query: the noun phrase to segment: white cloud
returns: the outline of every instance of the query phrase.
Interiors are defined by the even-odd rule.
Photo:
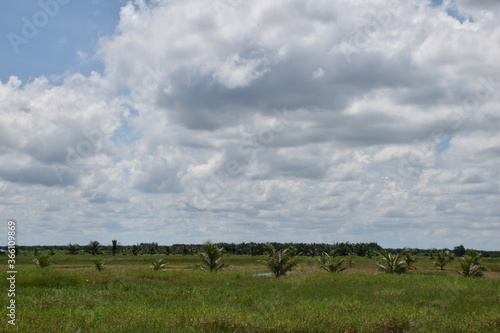
[[[463,1],[435,8],[421,1],[399,2],[374,1],[369,4],[289,1],[170,1],[130,2],[122,8],[115,34],[101,38],[96,56],[103,61],[105,71],[85,76],[77,73],[22,82],[14,77],[0,85],[0,181],[2,213],[30,223],[26,243],[42,242],[35,235],[50,230],[46,243],[89,242],[88,238],[119,239],[123,244],[154,240],[161,243],[215,241],[320,241],[377,241],[385,246],[451,247],[463,243],[466,247],[495,248],[498,236],[496,203],[499,198],[499,112],[500,71],[497,65],[499,27],[492,15],[497,5],[486,0],[476,3]],[[460,23],[458,15],[471,18]],[[450,15],[452,6],[458,14]]]

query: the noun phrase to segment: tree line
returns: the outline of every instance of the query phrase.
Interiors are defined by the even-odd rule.
[[[182,244],[160,245],[156,242],[146,243],[141,243],[133,245],[122,245],[116,240],[112,240],[110,244],[106,245],[96,241],[91,241],[86,245],[73,244],[52,246],[17,246],[16,250],[18,254],[23,252],[36,255],[42,251],[47,251],[51,254],[55,254],[55,250],[65,251],[69,254],[74,255],[85,253],[89,253],[93,255],[109,254],[112,255],[149,255],[159,254],[172,255],[192,255],[200,253],[203,244]],[[261,256],[266,254],[268,244],[272,245],[275,249],[279,250],[286,247],[294,247],[294,256],[308,256],[313,257],[320,256],[324,253],[331,255],[334,253],[339,256],[347,256],[352,255],[366,257],[372,257],[383,248],[375,242],[365,243],[361,242],[359,243],[341,242],[329,244],[325,243],[288,243],[270,242],[264,243],[250,242],[232,243],[220,242],[215,244],[224,250],[225,255],[242,255]],[[409,250],[415,255],[419,255],[432,256],[438,249],[398,248],[385,248],[384,250],[392,254],[397,254]],[[463,245],[459,245],[449,250],[454,256],[459,257],[466,254],[466,250]],[[500,251],[479,251],[483,257],[500,257]]]

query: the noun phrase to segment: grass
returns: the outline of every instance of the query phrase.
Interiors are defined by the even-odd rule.
[[[450,262],[444,271],[437,271],[429,259],[417,258],[416,271],[399,275],[377,273],[375,263],[378,259],[356,258],[354,268],[335,274],[322,271],[313,258],[296,257],[298,265],[289,276],[280,279],[255,274],[270,271],[260,260],[265,257],[226,256],[225,260],[229,265],[227,271],[216,275],[191,269],[200,261],[199,256],[170,256],[168,268],[162,271],[151,271],[151,261],[166,257],[159,255],[101,257],[107,259],[106,271],[96,272],[94,264],[95,256],[85,255],[72,256],[57,254],[53,258],[54,264],[41,270],[32,261],[33,257],[18,257],[17,290],[17,326],[15,331],[4,320],[0,325],[0,331],[37,332],[306,332],[498,332],[500,328],[500,315],[497,310],[500,298],[499,260],[484,260],[483,264],[488,268],[487,278],[468,279],[457,274],[458,263]],[[6,265],[2,263],[2,288],[7,288]],[[5,291],[0,298],[3,304],[8,303]],[[5,306],[1,317],[6,318]]]

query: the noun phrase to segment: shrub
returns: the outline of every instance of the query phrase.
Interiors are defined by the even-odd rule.
[[[346,258],[335,258],[335,257],[334,253],[331,257],[328,253],[324,252],[323,252],[320,259],[318,259],[319,265],[320,263],[320,268],[324,269],[329,272],[339,272],[344,270],[348,268],[346,267],[342,267],[344,263],[345,259]]]
[[[53,263],[50,257],[50,255],[39,255],[33,260],[36,264],[38,267],[43,268],[50,266]]]
[[[401,259],[399,254],[395,255],[390,254],[388,251],[382,251],[378,252],[375,252],[382,256],[382,259],[376,263],[377,267],[382,271],[386,273],[395,273],[400,274],[406,272],[408,268],[407,263]]]
[[[295,251],[293,247],[286,246],[280,250],[276,250],[271,244],[266,244],[265,249],[269,256],[269,258],[264,261],[268,266],[277,278],[278,277],[285,276],[287,272],[291,271],[296,264],[291,258]]]
[[[473,250],[468,250],[467,255],[463,257],[458,260],[461,269],[458,273],[466,277],[483,277],[483,272],[487,269],[481,265],[481,255],[477,251]]]
[[[199,254],[203,263],[197,266],[203,270],[213,272],[217,272],[221,270],[225,267],[225,264],[221,263],[223,252],[223,248],[219,248],[214,244],[208,241],[202,245],[201,250]]]

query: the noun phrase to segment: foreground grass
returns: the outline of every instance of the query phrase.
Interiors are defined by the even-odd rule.
[[[430,272],[401,275],[360,273],[355,270],[334,274],[320,272],[309,258],[300,259],[300,272],[285,278],[255,276],[256,272],[265,272],[267,268],[250,257],[231,257],[226,259],[234,265],[227,272],[215,274],[188,269],[198,262],[195,256],[167,257],[169,271],[152,271],[148,266],[155,257],[147,256],[110,258],[106,271],[98,272],[94,269],[91,256],[55,257],[56,266],[40,269],[21,258],[17,278],[17,327],[13,329],[7,322],[4,309],[0,331],[39,332],[496,332],[500,331],[500,315],[497,308],[500,303],[499,280],[465,278],[458,275]],[[374,260],[360,261],[360,267],[372,267]],[[8,304],[5,291],[1,298],[3,304]],[[6,273],[2,273],[2,281],[6,281]]]

